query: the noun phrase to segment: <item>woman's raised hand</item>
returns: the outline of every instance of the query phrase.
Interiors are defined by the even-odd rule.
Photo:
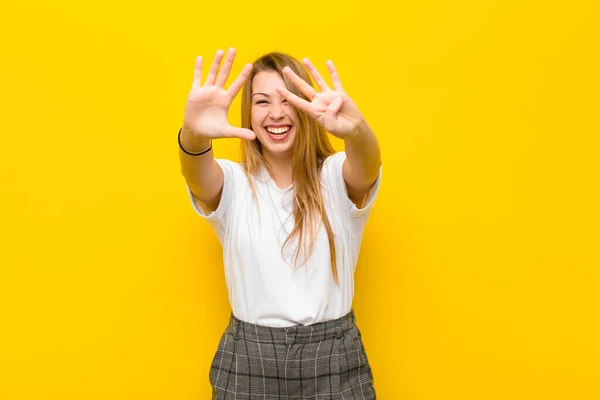
[[[231,126],[228,121],[228,112],[232,102],[248,77],[252,69],[252,64],[245,65],[239,75],[228,89],[224,88],[235,57],[235,49],[229,48],[223,67],[219,74],[219,67],[224,54],[222,50],[218,50],[212,64],[204,85],[201,85],[203,57],[197,56],[192,87],[188,96],[186,104],[183,124],[188,129],[200,136],[211,139],[236,137],[247,140],[254,140],[256,136],[252,130]]]
[[[318,122],[330,133],[339,138],[344,139],[348,138],[356,133],[366,125],[365,119],[352,99],[345,93],[336,70],[331,60],[326,62],[334,86],[332,90],[308,58],[304,58],[302,62],[314,79],[321,91],[316,91],[313,86],[303,80],[288,67],[284,67],[283,72],[299,90],[312,101],[307,101],[290,92],[284,87],[278,87],[277,91],[294,106],[303,111]]]

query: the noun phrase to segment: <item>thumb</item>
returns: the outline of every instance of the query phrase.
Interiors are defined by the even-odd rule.
[[[240,128],[232,127],[226,131],[226,134],[230,137],[237,137],[246,140],[254,140],[256,137],[255,133],[251,130],[243,128]]]
[[[335,117],[335,116],[341,107],[342,103],[342,98],[338,96],[329,104],[326,110],[326,113],[328,117]]]

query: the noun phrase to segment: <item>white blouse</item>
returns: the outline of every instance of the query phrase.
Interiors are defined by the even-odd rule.
[[[216,159],[224,174],[224,185],[221,199],[217,209],[212,212],[195,198],[187,186],[190,200],[197,214],[207,220],[222,243],[226,283],[233,314],[241,320],[261,325],[282,327],[300,324],[307,325],[342,317],[351,310],[354,291],[354,275],[364,229],[376,198],[380,184],[382,168],[376,181],[369,193],[364,207],[360,209],[349,199],[341,168],[347,155],[342,151],[332,155],[325,160],[321,173],[325,206],[335,238],[339,287],[335,283],[331,269],[329,246],[326,230],[321,222],[312,254],[306,265],[302,265],[303,252],[299,257],[297,266],[293,264],[297,238],[287,244],[284,252],[285,260],[281,256],[282,245],[294,226],[292,210],[293,185],[280,189],[270,177],[266,169],[262,168],[259,179],[254,179],[260,210],[260,215],[247,178],[241,164],[225,159]],[[307,232],[305,244],[311,239]]]

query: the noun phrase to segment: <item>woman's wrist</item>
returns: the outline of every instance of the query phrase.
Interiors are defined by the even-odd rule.
[[[212,144],[210,139],[199,134],[193,131],[184,125],[183,125],[181,130],[180,137],[180,142],[183,148],[187,151],[193,153],[200,153],[210,148]]]
[[[356,126],[352,133],[348,135],[343,139],[347,145],[348,143],[353,144],[359,143],[364,140],[364,138],[372,133],[370,128],[365,119],[359,121]]]

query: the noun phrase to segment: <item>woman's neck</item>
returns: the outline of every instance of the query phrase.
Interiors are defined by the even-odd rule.
[[[276,183],[278,187],[283,188],[288,187],[292,182],[292,162],[291,158],[282,158],[274,157],[271,155],[265,155],[265,159],[268,161],[271,166],[272,170],[270,173],[271,179]]]

